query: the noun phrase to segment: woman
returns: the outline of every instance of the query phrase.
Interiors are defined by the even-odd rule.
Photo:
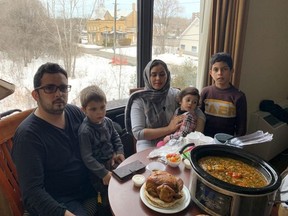
[[[125,125],[128,132],[132,132],[137,141],[136,148],[137,153],[150,147],[155,147],[158,141],[162,140],[167,135],[175,132],[181,125],[183,119],[182,115],[177,116],[173,114],[178,107],[178,104],[176,98],[180,90],[175,88],[170,87],[170,81],[171,79],[170,72],[167,67],[166,63],[161,60],[156,59],[149,62],[145,67],[143,75],[145,87],[144,89],[133,93],[129,98],[125,114]]]

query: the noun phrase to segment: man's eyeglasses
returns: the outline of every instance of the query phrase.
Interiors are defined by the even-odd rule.
[[[63,85],[57,86],[52,84],[50,85],[41,86],[37,88],[34,89],[36,90],[43,89],[44,92],[48,94],[50,94],[55,93],[58,89],[62,92],[64,93],[68,93],[71,89],[71,85]]]

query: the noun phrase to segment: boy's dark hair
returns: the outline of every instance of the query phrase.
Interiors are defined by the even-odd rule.
[[[41,80],[43,76],[45,73],[52,74],[60,73],[64,75],[67,79],[68,77],[67,72],[59,65],[55,63],[52,63],[48,62],[46,63],[41,65],[38,69],[34,76],[34,80],[33,81],[34,85],[34,89],[41,86]]]
[[[233,61],[231,55],[228,53],[222,52],[218,52],[220,53],[217,53],[213,55],[212,56],[210,60],[209,70],[210,69],[212,69],[213,64],[217,62],[224,62],[229,66],[230,70],[233,68]]]
[[[178,104],[183,98],[184,97],[186,97],[184,96],[191,94],[189,95],[194,95],[198,97],[198,101],[197,105],[199,103],[200,95],[198,89],[194,87],[187,87],[182,90],[180,92],[177,97]]]
[[[83,89],[80,93],[80,99],[81,105],[84,109],[88,104],[88,103],[92,101],[99,102],[107,102],[105,92],[104,94],[103,90],[96,85],[92,85]]]

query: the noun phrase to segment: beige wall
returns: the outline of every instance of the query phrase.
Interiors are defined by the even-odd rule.
[[[246,36],[245,41],[241,78],[240,89],[246,93],[248,105],[248,123],[250,118],[250,114],[258,110],[260,101],[264,99],[269,99],[273,100],[277,103],[288,99],[288,11],[288,0],[251,0],[250,2]]]

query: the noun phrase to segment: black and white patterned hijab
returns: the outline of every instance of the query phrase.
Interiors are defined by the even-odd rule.
[[[144,102],[144,111],[146,116],[149,116],[149,119],[146,119],[148,129],[149,128],[155,128],[162,127],[168,125],[170,120],[166,120],[165,110],[162,109],[165,105],[166,97],[168,93],[170,88],[170,84],[171,76],[166,63],[158,59],[156,59],[149,62],[146,66],[143,73],[144,83],[145,85],[144,90],[137,91],[132,94],[131,95],[126,106],[125,115],[125,126],[127,131],[131,134],[131,120],[130,116],[131,108],[133,101],[138,98],[142,98]],[[150,79],[151,69],[155,66],[160,64],[163,66],[167,75],[167,79],[165,84],[162,89],[158,90],[153,88]]]

